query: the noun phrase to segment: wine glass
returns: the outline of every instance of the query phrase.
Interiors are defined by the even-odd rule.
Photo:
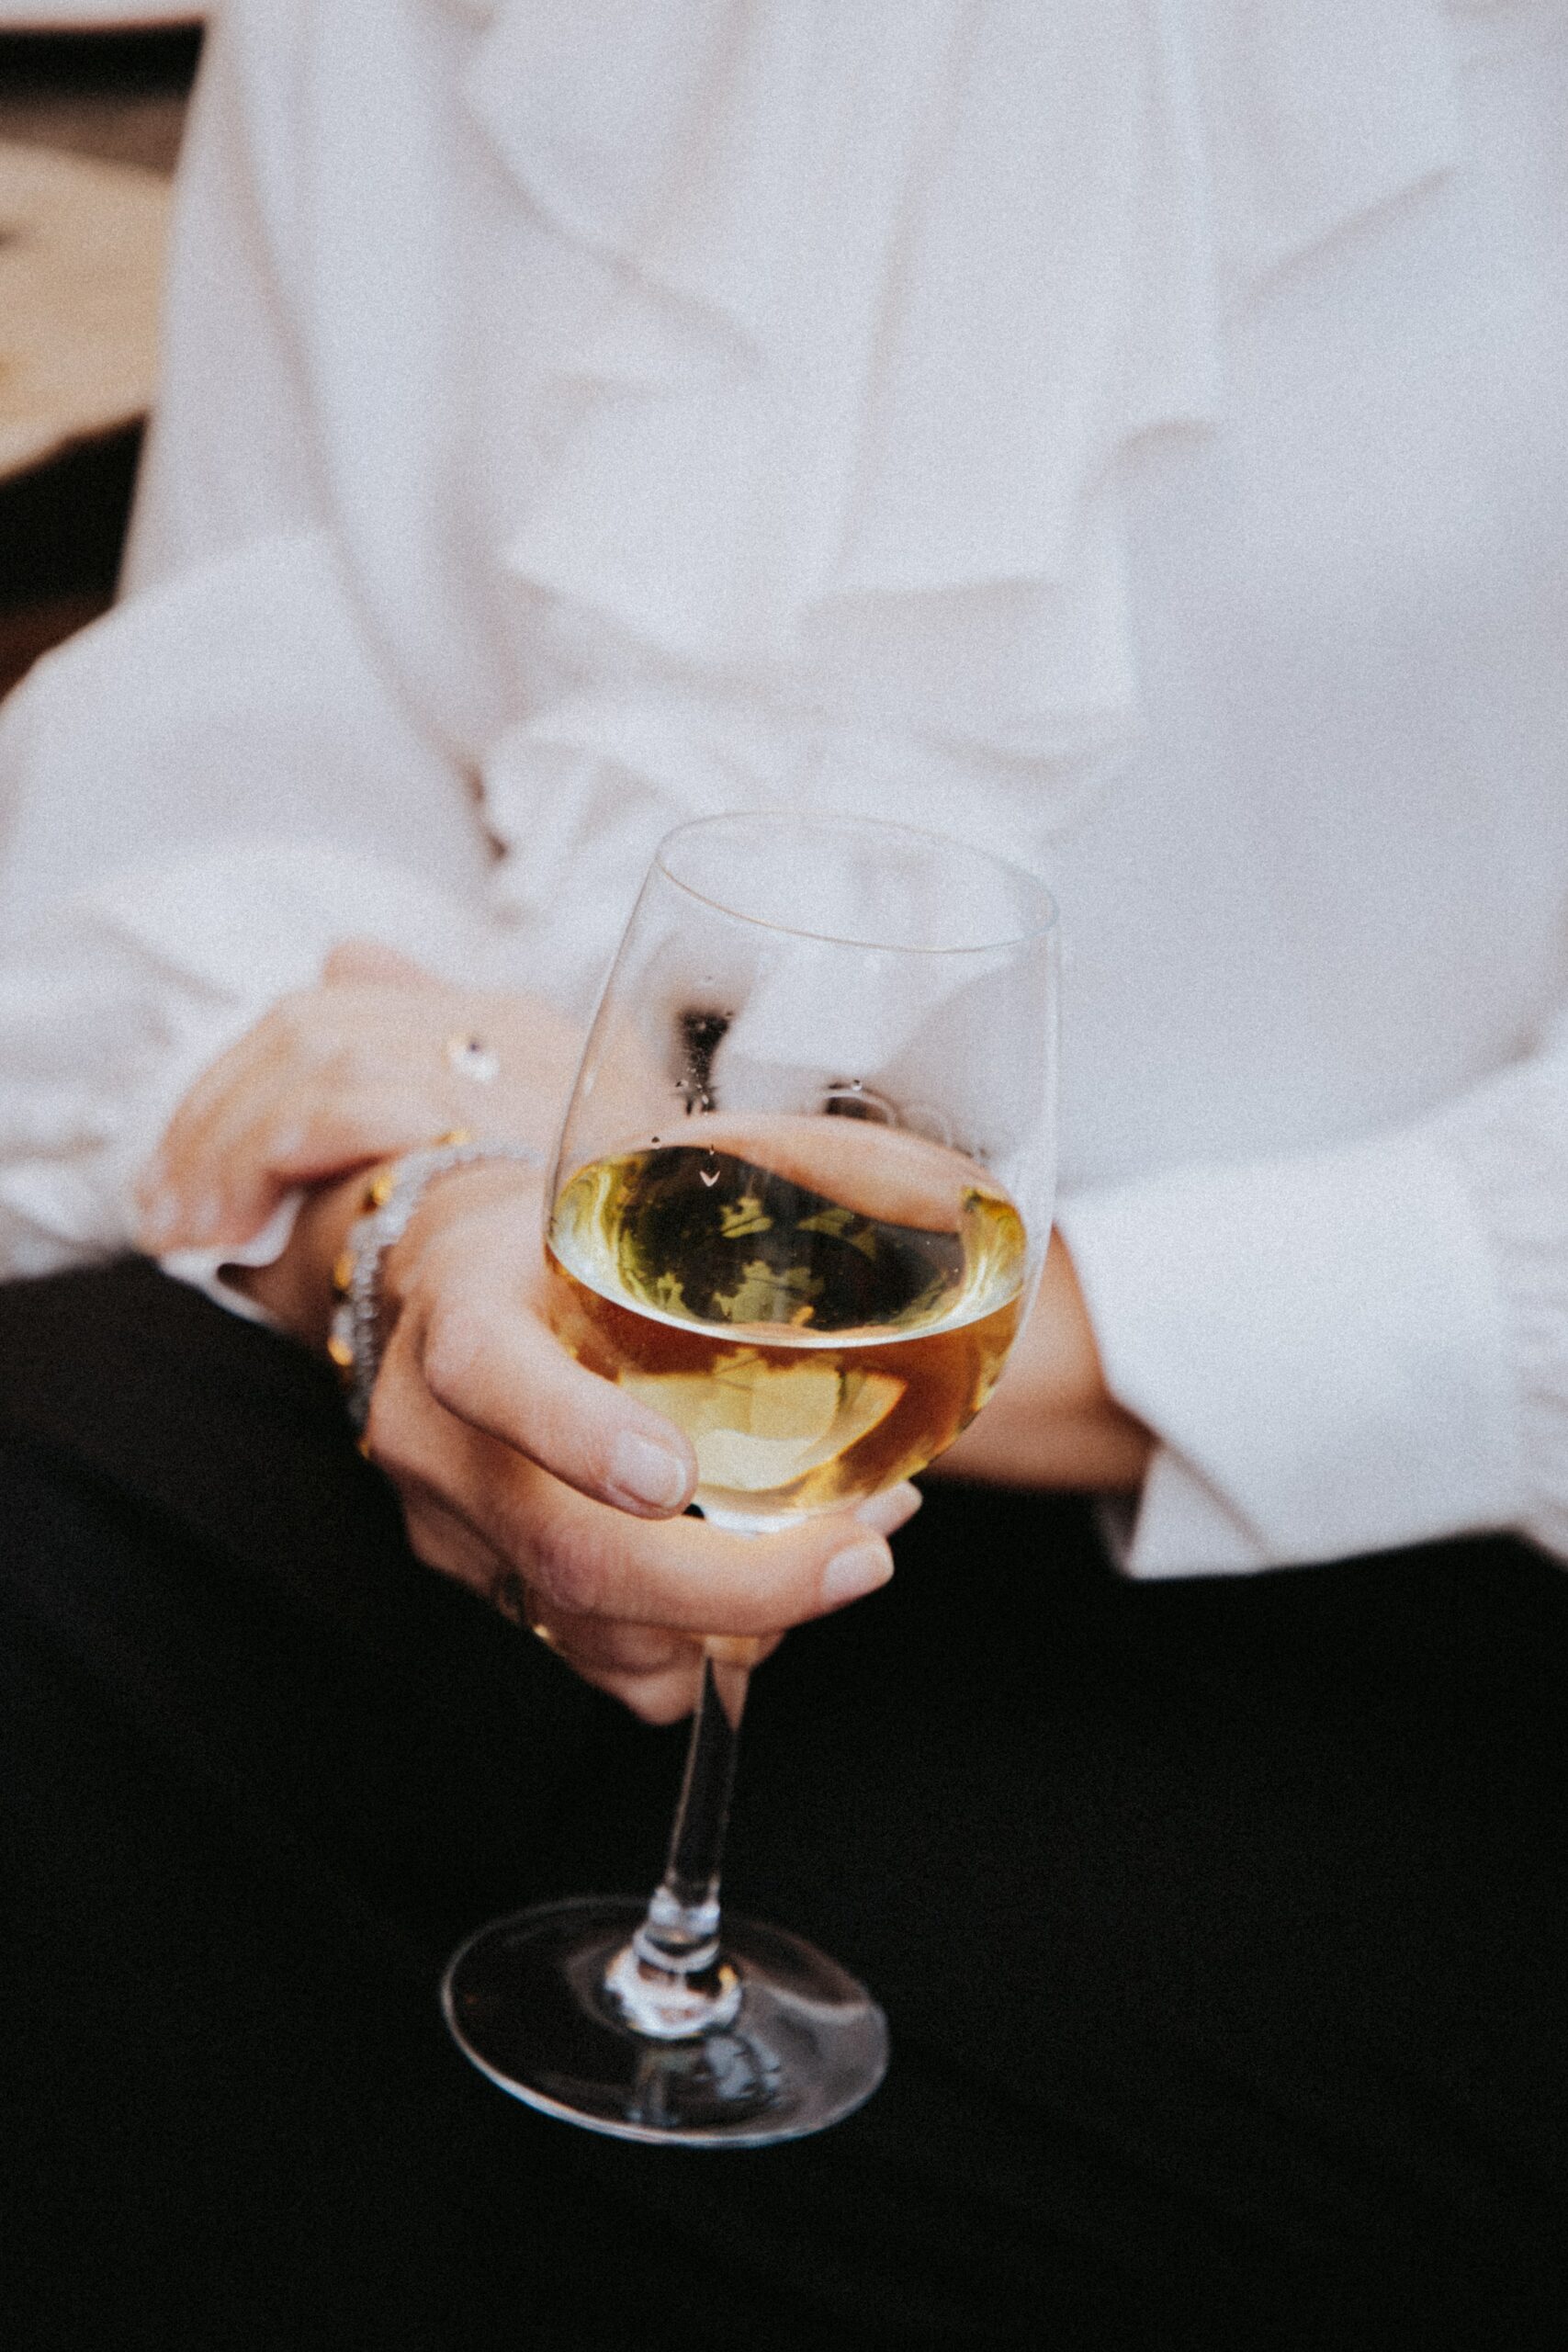
[[[772,812],[702,820],[665,838],[633,912],[587,1043],[553,1171],[546,1246],[555,1329],[575,1357],[683,1429],[698,1457],[697,1509],[716,1525],[758,1536],[807,1515],[850,1508],[912,1476],[953,1442],[988,1396],[1032,1298],[1049,1232],[1054,1181],[1056,978],[1055,908],[1031,876],[962,843],[893,824]],[[863,1987],[823,1953],[783,1929],[719,1914],[720,1859],[752,1643],[716,1635],[705,1644],[701,1690],[665,1875],[649,1903],[599,1897],[545,1904],[482,1929],[454,1956],[444,1984],[445,2014],[460,2047],[493,2081],[536,2108],[613,2136],[661,2143],[758,2145],[799,2136],[835,2121],[870,2096],[886,2068],[886,2021]]]

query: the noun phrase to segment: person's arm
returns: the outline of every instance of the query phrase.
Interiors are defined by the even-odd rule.
[[[210,31],[182,169],[165,319],[166,366],[124,603],[35,668],[0,715],[0,1272],[34,1272],[130,1244],[137,1231],[130,1183],[194,1080],[284,993],[314,984],[328,951],[348,933],[377,936],[473,985],[482,980],[492,932],[479,910],[489,860],[457,762],[416,729],[366,639],[314,494],[309,411],[288,309],[288,258],[301,185],[297,0],[225,11]]]
[[[1018,1487],[1124,1494],[1136,1489],[1146,1474],[1155,1442],[1148,1429],[1111,1396],[1093,1326],[1069,1250],[1059,1234],[1053,1237],[1035,1304],[991,1400],[953,1449],[931,1466],[936,1475]]]
[[[777,1539],[736,1539],[682,1517],[678,1530],[640,1524],[677,1518],[692,1492],[696,1465],[686,1438],[614,1385],[581,1369],[557,1342],[544,1309],[542,1132],[551,1126],[575,1058],[575,1038],[527,1001],[495,993],[483,1001],[364,942],[337,950],[319,983],[270,1012],[199,1079],[170,1123],[142,1194],[165,1246],[224,1240],[215,1258],[253,1238],[282,1185],[311,1179],[291,1228],[260,1264],[226,1272],[274,1325],[319,1351],[327,1343],[338,1263],[373,1171],[434,1135],[451,1114],[454,1078],[439,1047],[446,1033],[481,1021],[501,1068],[481,1088],[485,1137],[534,1139],[536,1167],[502,1156],[431,1174],[403,1237],[383,1255],[378,1282],[379,1360],[365,1446],[396,1487],[413,1548],[428,1564],[545,1631],[576,1669],[650,1719],[667,1720],[693,1703],[700,1632],[742,1636],[762,1656],[781,1628],[874,1589],[891,1571],[885,1539],[919,1503],[908,1487]]]
[[[231,1286],[269,1304],[267,1285],[259,1278],[285,1237],[273,1233],[280,1207],[302,1192],[457,1133],[525,1148],[543,1163],[581,1052],[581,1027],[534,997],[452,984],[374,939],[350,939],[331,951],[317,983],[282,997],[199,1076],[178,1107],[137,1182],[141,1238],[150,1250],[201,1254],[207,1277],[247,1266],[259,1277]],[[283,1326],[317,1342],[324,1337],[326,1292],[309,1279],[303,1298],[297,1295],[292,1276]],[[483,1078],[470,1076],[464,1049],[478,1046]]]

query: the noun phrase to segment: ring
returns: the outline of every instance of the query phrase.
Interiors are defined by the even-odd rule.
[[[489,1085],[498,1078],[501,1066],[499,1057],[478,1035],[458,1031],[448,1036],[445,1045],[445,1058],[456,1074],[481,1085]]]
[[[491,1584],[489,1598],[498,1611],[511,1623],[526,1630],[554,1654],[562,1655],[560,1643],[548,1627],[533,1614],[533,1597],[523,1577],[514,1567],[502,1567],[497,1571]]]

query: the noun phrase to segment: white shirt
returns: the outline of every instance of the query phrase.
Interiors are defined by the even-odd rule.
[[[0,722],[6,961],[0,1008],[0,1249],[28,1272],[124,1245],[130,1179],[194,1073],[344,934],[376,932],[453,972],[588,1002],[655,840],[680,818],[723,806],[812,802],[900,815],[1004,849],[1051,882],[1067,941],[1062,1216],[1114,1391],[1162,1440],[1126,1547],[1135,1574],[1245,1569],[1512,1526],[1568,1556],[1568,668],[1563,659],[1568,256],[1562,212],[1568,29],[1562,0],[243,0],[211,35],[182,176],[163,398],[123,604],[32,673]]]

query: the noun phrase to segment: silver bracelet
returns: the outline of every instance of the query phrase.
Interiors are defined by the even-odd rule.
[[[382,1266],[386,1252],[403,1236],[431,1182],[456,1168],[489,1161],[513,1161],[538,1169],[544,1166],[543,1156],[528,1146],[499,1140],[475,1140],[456,1134],[429,1148],[410,1154],[380,1170],[367,1187],[362,1213],[352,1227],[333,1271],[334,1306],[327,1351],[344,1381],[348,1414],[356,1431],[364,1432],[382,1352],[381,1311]]]

